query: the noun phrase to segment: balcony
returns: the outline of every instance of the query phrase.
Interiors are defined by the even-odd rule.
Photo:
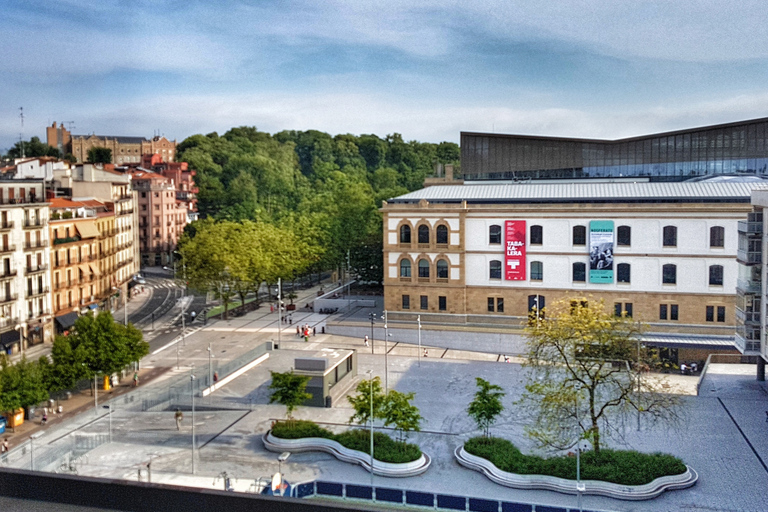
[[[134,209],[132,208],[128,209],[125,209],[119,212],[118,211],[118,215],[130,215],[134,213]]]
[[[761,320],[761,313],[753,311],[744,311],[737,307],[735,310],[737,320],[742,323],[756,324],[759,325]]]
[[[27,290],[27,298],[29,298],[44,295],[49,293],[51,289],[47,286],[44,287],[36,291],[32,290]]]
[[[0,304],[4,304],[16,302],[18,297],[17,294],[10,294],[8,295],[3,296],[5,297],[0,297]]]
[[[39,265],[34,265],[25,269],[25,275],[29,275],[37,273],[44,272],[48,270],[48,265],[46,264],[43,264]]]
[[[15,223],[13,221],[9,221],[11,222],[0,223],[0,232],[5,231],[7,231],[13,229]]]
[[[24,249],[27,250],[31,250],[43,248],[48,247],[49,243],[47,240],[42,240],[38,241],[29,241],[24,243]]]
[[[0,198],[0,205],[16,205],[37,204],[46,202],[44,198],[38,198],[34,195],[30,195],[29,197],[13,198]]]
[[[760,335],[759,330],[756,334],[754,333],[747,334],[745,333],[737,332],[735,336],[735,344],[737,349],[744,355],[760,355]]]
[[[53,245],[59,245],[80,242],[81,240],[80,236],[73,236],[75,237],[55,238],[53,241]]]
[[[129,201],[133,199],[133,196],[129,194],[130,195],[121,195],[116,198],[117,203],[118,202],[125,201]]]
[[[10,245],[2,247],[0,247],[0,254],[3,254],[15,252],[16,248],[15,244],[10,244]]]
[[[47,219],[25,219],[23,225],[23,229],[38,229],[47,226]]]
[[[745,264],[760,264],[762,261],[762,252],[758,250],[759,251],[752,251],[740,249],[737,252],[737,260]]]
[[[759,281],[743,279],[737,279],[737,291],[743,294],[755,294],[761,292],[761,282]]]
[[[738,221],[738,232],[755,235],[759,235],[763,233],[763,225],[762,221]]]
[[[0,272],[0,280],[9,279],[13,278],[17,275],[17,271],[15,270],[10,270],[6,271]]]
[[[14,317],[0,317],[0,331],[6,331],[15,328],[19,323],[19,319]]]
[[[32,320],[43,317],[49,315],[50,315],[50,310],[46,309],[42,309],[37,313],[28,312],[27,319],[28,320]]]
[[[54,283],[54,289],[57,290],[69,288],[73,286],[75,286],[79,284],[79,280],[75,279],[70,279],[72,280],[66,280]]]

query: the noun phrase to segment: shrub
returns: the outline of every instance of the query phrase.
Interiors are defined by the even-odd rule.
[[[648,483],[659,477],[680,474],[686,471],[686,466],[680,459],[671,455],[662,453],[646,454],[635,451],[624,451],[603,449],[598,453],[592,451],[584,452],[581,456],[581,479],[605,481],[623,485],[640,485]],[[536,474],[552,476],[572,480],[576,480],[576,457],[568,456],[561,456],[546,458],[523,454],[510,442],[504,439],[475,437],[465,443],[465,450],[469,453],[487,459],[502,471],[519,474]]]
[[[366,430],[351,430],[335,435],[331,432],[310,421],[304,420],[294,420],[290,421],[282,421],[275,423],[272,429],[272,434],[276,437],[284,439],[297,439],[311,437],[331,439],[338,442],[343,446],[350,449],[368,453],[370,449],[370,433]],[[391,463],[405,463],[417,460],[422,455],[419,447],[413,444],[394,441],[390,436],[383,433],[374,432],[374,458],[379,461]]]

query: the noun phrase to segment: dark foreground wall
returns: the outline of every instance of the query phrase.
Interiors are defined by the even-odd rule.
[[[35,472],[0,467],[0,496],[31,500],[52,502],[87,507],[132,511],[173,511],[196,512],[224,511],[228,512],[251,511],[300,512],[342,510],[367,510],[342,504],[329,506],[293,499],[201,489],[77,476]]]

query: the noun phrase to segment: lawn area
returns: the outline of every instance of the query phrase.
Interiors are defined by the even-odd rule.
[[[221,306],[216,306],[210,309],[207,313],[207,318],[212,318],[216,316],[221,314],[224,310],[224,305],[219,305]],[[236,300],[229,303],[228,308],[229,311],[241,305],[241,300]],[[254,297],[252,298],[247,298],[244,304],[248,304],[253,302],[257,299]]]
[[[350,449],[360,451],[368,454],[370,450],[370,434],[368,430],[356,429],[346,431],[340,434],[334,434],[328,430],[321,427],[313,422],[304,420],[290,420],[277,422],[272,429],[272,435],[284,439],[298,439],[312,437],[331,439]],[[403,463],[412,462],[421,458],[421,452],[418,446],[408,443],[402,443],[394,440],[386,434],[374,431],[374,459],[384,462],[393,463]]]
[[[581,480],[596,480],[625,485],[643,485],[663,476],[683,474],[687,469],[684,463],[678,458],[668,454],[659,453],[647,454],[634,451],[626,451],[602,449],[598,455],[592,451],[583,452],[581,456]],[[488,460],[501,470],[510,473],[532,475],[547,475],[572,480],[576,480],[576,456],[561,456],[546,458],[524,454],[510,442],[505,439],[476,437],[468,440],[464,447],[468,453]]]

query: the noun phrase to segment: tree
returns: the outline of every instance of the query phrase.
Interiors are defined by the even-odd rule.
[[[619,421],[625,413],[634,412],[655,421],[674,423],[679,419],[679,397],[663,391],[663,386],[668,386],[662,379],[650,377],[645,369],[654,365],[650,351],[643,351],[638,338],[643,326],[625,316],[617,317],[607,311],[603,302],[580,297],[560,300],[547,310],[547,318],[537,321],[532,317],[527,328],[528,360],[524,365],[529,371],[524,393],[518,403],[532,417],[526,433],[541,446],[557,449],[569,449],[582,438],[590,441],[596,454],[600,451],[602,438],[620,433]]]
[[[292,371],[281,373],[270,371],[272,378],[269,388],[273,391],[270,397],[269,404],[277,402],[287,407],[287,419],[292,420],[292,412],[307,400],[312,398],[312,395],[306,391],[306,387],[310,380],[310,376],[297,375]]]
[[[476,383],[479,389],[475,394],[473,401],[469,405],[467,412],[477,424],[478,428],[483,430],[483,434],[486,438],[490,437],[490,427],[495,423],[497,416],[504,410],[500,399],[506,395],[500,386],[492,384],[482,378],[476,377]]]
[[[27,158],[32,157],[51,156],[59,159],[61,155],[58,149],[42,142],[39,138],[35,136],[28,141],[19,141],[8,151],[7,156],[10,158],[21,158],[22,154]]]
[[[102,147],[93,147],[88,150],[88,162],[93,163],[98,163],[103,164],[112,162],[112,150],[108,148]]]
[[[48,399],[49,395],[45,385],[43,365],[35,361],[30,362],[25,357],[12,366],[7,358],[3,358],[0,372],[0,411],[10,411],[35,405]]]
[[[383,417],[383,410],[385,402],[385,395],[381,386],[381,381],[379,377],[375,377],[371,380],[366,380],[358,383],[355,396],[347,396],[347,400],[352,406],[354,410],[354,414],[350,417],[349,422],[363,425],[374,419],[379,419]],[[373,408],[371,409],[371,400],[373,401]],[[373,418],[371,418],[371,410],[373,411]]]
[[[415,396],[415,392],[402,393],[395,390],[390,390],[386,395],[382,409],[382,414],[385,426],[393,425],[398,433],[399,439],[402,443],[406,443],[407,432],[414,431],[420,431],[420,424],[423,419],[419,412],[419,409],[411,403]]]

